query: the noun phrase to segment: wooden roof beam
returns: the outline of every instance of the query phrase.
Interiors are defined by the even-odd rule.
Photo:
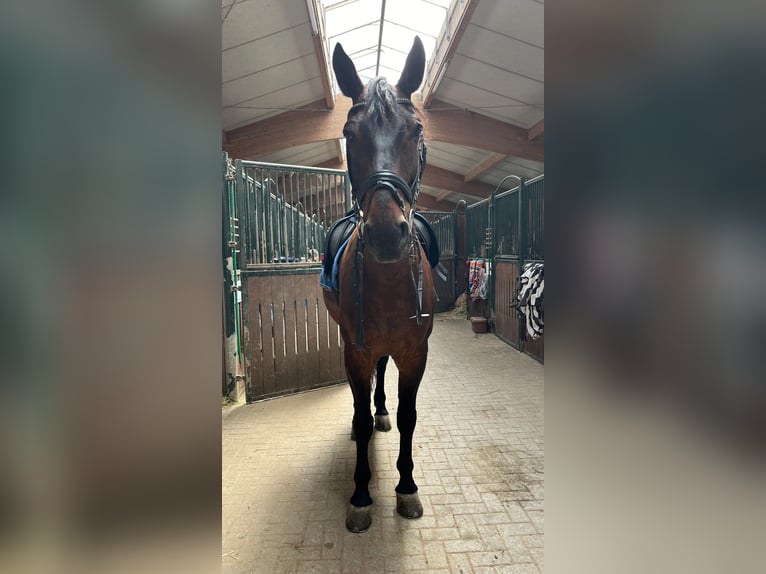
[[[456,208],[456,202],[443,201],[435,197],[425,193],[421,193],[418,198],[416,211],[423,210],[452,211]]]
[[[227,132],[227,151],[236,158],[247,159],[278,150],[306,144],[337,139],[342,132],[351,103],[349,98],[341,97],[331,111],[324,108],[324,101],[319,101]]]
[[[544,118],[527,130],[527,140],[531,142],[543,137],[544,137]]]
[[[442,189],[451,193],[458,193],[466,195],[470,195],[479,198],[488,198],[495,187],[481,182],[470,182],[466,183],[462,175],[431,165],[427,165],[422,178],[423,185]]]
[[[528,141],[526,129],[499,121],[480,114],[439,102],[427,111],[427,139],[482,149],[500,154],[544,162],[544,146],[538,143]]]
[[[227,132],[225,148],[234,158],[247,159],[278,150],[305,144],[338,139],[342,131],[351,103],[350,98],[340,97],[332,110],[325,109],[323,100]],[[431,140],[477,148],[500,154],[544,162],[544,147],[541,143],[528,141],[528,130],[469,111],[440,103],[437,108],[426,111],[426,141]]]
[[[332,109],[335,104],[335,99],[332,88],[332,81],[328,65],[328,55],[326,51],[325,34],[323,18],[321,17],[322,9],[317,0],[309,0],[306,4],[308,14],[312,33],[312,39],[322,82],[325,99],[325,103],[328,109]]]
[[[464,177],[464,182],[471,182],[503,160],[507,157],[505,154],[497,153],[492,153],[467,173]]]
[[[447,17],[437,40],[434,56],[427,72],[423,89],[423,103],[426,108],[430,105],[443,76],[478,5],[478,0],[466,0],[462,2],[452,2],[452,12],[447,14]]]
[[[442,200],[452,193],[456,193],[473,196],[481,199],[489,197],[494,188],[493,186],[480,182],[465,182],[462,175],[431,165],[427,165],[421,180],[422,185],[441,189],[448,193],[443,195],[439,193],[438,199]],[[345,170],[347,167],[345,161],[339,162],[336,157],[316,165],[316,167]]]

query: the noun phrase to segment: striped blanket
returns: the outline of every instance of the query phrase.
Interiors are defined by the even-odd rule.
[[[532,339],[536,339],[543,335],[544,325],[544,263],[526,263],[518,280],[516,290],[512,304],[517,310],[520,316],[525,319],[527,332]]]

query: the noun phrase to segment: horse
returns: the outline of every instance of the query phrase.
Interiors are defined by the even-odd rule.
[[[337,289],[323,291],[324,301],[330,315],[339,325],[343,341],[345,369],[353,397],[354,412],[352,426],[356,441],[355,489],[350,499],[345,525],[352,532],[365,532],[372,524],[368,447],[374,425],[381,431],[391,430],[381,377],[388,357],[392,357],[399,371],[396,423],[401,438],[397,466],[400,480],[395,488],[398,514],[409,519],[420,518],[423,509],[413,477],[412,442],[417,419],[416,404],[417,392],[426,367],[429,337],[432,331],[435,294],[430,266],[414,230],[414,212],[425,160],[422,115],[410,98],[421,84],[425,68],[425,52],[421,40],[416,36],[397,85],[392,86],[382,77],[374,78],[364,87],[351,60],[338,42],[333,53],[333,69],[342,93],[353,101],[342,133],[346,139],[347,163],[354,209],[354,228],[337,262]],[[373,370],[377,367],[380,374],[376,392],[376,421],[372,417],[370,403]]]

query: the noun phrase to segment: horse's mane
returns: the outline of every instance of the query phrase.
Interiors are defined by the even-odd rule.
[[[396,96],[392,88],[385,78],[381,77],[376,77],[370,81],[367,88],[366,100],[366,114],[377,123],[382,123],[384,119],[395,112],[396,106]]]
[[[379,124],[392,113],[396,113],[397,103],[396,104],[397,96],[394,90],[384,77],[376,77],[368,83],[365,101],[365,108],[367,115]],[[425,124],[426,117],[419,103],[414,100],[412,102],[415,113],[423,124]]]

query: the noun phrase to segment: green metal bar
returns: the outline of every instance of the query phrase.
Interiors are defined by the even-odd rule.
[[[231,249],[232,256],[233,280],[233,286],[235,290],[239,282],[237,252],[237,240],[236,225],[238,221],[235,196],[236,194],[236,181],[228,181],[227,185],[229,193],[230,203],[230,241],[233,246]],[[232,290],[235,327],[238,361],[242,361],[240,322],[240,312],[237,291]],[[239,233],[240,241],[243,234]]]
[[[495,190],[491,194],[489,199],[488,208],[487,235],[487,272],[488,276],[487,281],[487,292],[489,321],[493,324],[495,311],[494,296],[494,271],[495,265],[494,256],[496,229],[496,203]]]
[[[518,227],[518,275],[521,276],[523,270],[524,260],[526,253],[526,249],[525,214],[525,203],[524,199],[525,181],[522,177],[520,183],[518,193],[518,219],[517,223]],[[523,350],[523,346],[525,339],[525,326],[523,318],[519,317],[517,323],[519,346],[519,350]]]
[[[300,166],[262,162],[246,160],[237,160],[242,162],[243,166],[247,168],[260,168],[266,170],[282,170],[299,173],[310,173],[339,174],[344,175],[346,172],[342,170],[324,168]]]

